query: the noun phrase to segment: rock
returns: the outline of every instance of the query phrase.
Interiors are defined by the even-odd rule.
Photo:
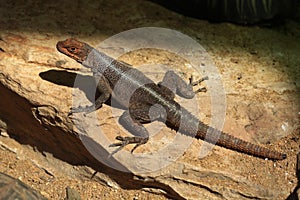
[[[87,166],[91,169],[90,178],[95,170],[106,177],[102,179],[95,177],[90,181],[109,183],[107,187],[115,189],[124,188],[131,190],[141,189],[176,199],[285,199],[297,182],[293,171],[295,143],[286,137],[298,125],[299,109],[297,92],[298,88],[285,79],[285,73],[273,66],[269,68],[269,57],[278,57],[272,50],[284,53],[278,59],[285,70],[290,66],[299,66],[298,45],[291,45],[287,49],[288,39],[292,38],[292,44],[299,44],[297,37],[283,35],[255,27],[241,27],[225,24],[211,25],[207,22],[188,19],[183,25],[177,21],[183,17],[159,7],[147,1],[134,1],[133,5],[112,1],[102,4],[97,1],[84,4],[57,2],[53,1],[48,4],[30,3],[26,6],[17,4],[13,7],[19,15],[15,15],[10,9],[0,8],[2,18],[0,36],[0,123],[1,137],[6,134],[22,144],[31,146],[39,153],[46,154],[75,166]],[[209,50],[221,73],[225,88],[228,93],[227,104],[228,108],[224,126],[224,130],[249,141],[256,142],[258,129],[262,138],[257,142],[266,143],[271,140],[272,145],[264,145],[270,148],[287,151],[288,159],[275,163],[246,155],[219,147],[212,147],[203,142],[182,136],[159,123],[146,125],[149,128],[154,127],[160,132],[152,134],[149,143],[138,149],[134,154],[130,154],[131,145],[110,158],[110,154],[114,149],[107,147],[114,141],[116,136],[130,134],[117,123],[122,110],[105,105],[97,111],[85,116],[81,114],[68,115],[71,106],[90,105],[94,95],[84,92],[95,86],[89,72],[81,70],[81,66],[71,59],[57,52],[55,47],[58,40],[65,39],[71,35],[93,45],[97,44],[106,37],[134,26],[160,25],[167,28],[169,22],[182,31],[196,37],[200,34],[204,44]],[[157,49],[153,50],[144,49],[124,55],[121,59],[137,66],[150,63],[161,63],[182,69],[186,61],[169,52]],[[209,123],[211,113],[210,90],[207,94],[199,95],[198,100],[202,119]],[[152,23],[153,10],[157,10],[157,14],[162,13],[160,22]],[[291,71],[292,77],[298,77],[299,69],[295,67]],[[62,165],[48,165],[57,171],[62,170]],[[74,80],[84,83],[80,87],[74,88]],[[76,94],[82,95],[80,101],[73,101]],[[176,139],[180,140],[179,144],[167,146]],[[247,53],[252,49],[257,49],[255,54]],[[282,46],[275,42],[285,40]],[[190,75],[190,68],[183,73]],[[208,154],[203,158],[198,158],[204,153]],[[270,52],[267,44],[272,44]],[[116,23],[123,20],[127,23]],[[283,130],[278,132],[278,126]],[[115,8],[123,5],[122,9]],[[131,11],[138,8],[138,12]]]
[[[48,151],[58,158],[73,164],[84,164],[107,174],[119,184],[123,185],[146,185],[158,187],[166,190],[168,196],[175,198],[186,198],[195,199],[205,196],[209,199],[234,198],[245,199],[249,198],[266,199],[273,199],[281,194],[277,191],[263,187],[227,170],[223,171],[222,167],[214,169],[205,168],[188,164],[184,161],[175,161],[181,156],[177,152],[182,147],[174,146],[168,152],[164,151],[163,155],[169,155],[170,165],[167,163],[165,167],[160,165],[164,163],[162,157],[149,154],[145,156],[139,154],[119,153],[113,157],[109,157],[110,149],[106,147],[113,142],[117,132],[123,131],[114,118],[109,117],[111,111],[109,106],[105,106],[99,111],[85,117],[81,114],[74,114],[70,119],[67,115],[72,104],[72,83],[75,79],[76,75],[74,71],[63,71],[55,64],[67,59],[58,54],[55,48],[55,41],[45,41],[43,45],[49,46],[45,48],[38,48],[29,44],[30,40],[21,35],[12,37],[8,34],[1,36],[6,43],[11,45],[5,47],[6,52],[1,54],[1,82],[0,89],[2,97],[0,106],[1,118],[6,122],[8,134],[19,142],[37,147],[39,151]],[[66,69],[78,68],[77,64],[69,60],[62,67]],[[10,46],[22,46],[22,49],[32,49],[23,54],[15,49],[9,51]],[[155,141],[151,140],[149,145],[142,148],[141,152],[154,151],[150,148],[155,146]],[[159,137],[172,137],[175,132],[164,127],[164,134]],[[106,143],[102,143],[106,140],[98,137],[105,137],[112,138]],[[31,52],[40,52],[40,58],[36,58],[37,54],[31,55]],[[134,174],[139,179],[133,179],[130,173]],[[85,84],[90,85],[91,80],[87,79]],[[76,88],[78,92],[86,99],[85,95]],[[79,105],[90,104],[88,100]],[[179,135],[184,140],[189,139]],[[104,130],[105,135],[99,133]],[[197,158],[196,153],[192,157]],[[94,157],[103,162],[97,161]],[[78,76],[83,78],[83,74]],[[167,138],[166,142],[171,141]],[[18,40],[15,38],[23,38]]]
[[[0,198],[2,199],[9,200],[22,199],[41,200],[45,200],[47,199],[30,187],[22,182],[6,174],[0,172]]]
[[[65,200],[81,200],[81,198],[79,194],[75,189],[68,187],[66,189],[66,196]]]

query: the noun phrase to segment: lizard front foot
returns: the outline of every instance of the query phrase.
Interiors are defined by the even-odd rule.
[[[74,113],[79,113],[84,112],[84,115],[88,114],[96,110],[94,105],[90,105],[92,106],[88,106],[84,107],[80,106],[76,108],[71,108],[71,109],[68,114],[68,116],[72,115]]]
[[[111,145],[108,146],[110,147],[114,147],[119,146],[119,148],[118,148],[111,153],[111,155],[115,154],[116,153],[125,147],[126,145],[131,144],[136,144],[131,151],[132,154],[134,150],[139,146],[143,144],[147,143],[147,142],[149,138],[135,137],[127,137],[117,136],[116,139],[120,141],[122,142],[120,142],[111,144]]]

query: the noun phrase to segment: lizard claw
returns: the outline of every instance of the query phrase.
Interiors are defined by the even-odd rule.
[[[68,113],[67,117],[68,115],[68,117],[74,113],[70,110]]]
[[[199,89],[194,92],[196,93],[203,92],[207,92],[207,88],[205,87],[201,87],[203,88],[199,88]]]
[[[196,81],[195,82],[193,76],[191,76],[190,80],[189,78],[190,82],[190,85],[195,86],[204,81],[209,79],[208,76],[206,76]]]
[[[202,82],[206,80],[208,80],[208,76],[206,76],[196,81],[192,80],[194,79],[193,76],[191,76],[190,81],[190,83],[188,83],[192,86],[195,86]],[[207,92],[207,91],[206,87],[203,87],[199,89],[194,92],[195,93],[203,92]]]
[[[75,113],[79,113],[84,111],[80,111],[81,107],[78,108],[71,108],[70,111],[69,111],[67,116],[70,116],[74,114]],[[84,116],[86,116],[86,113],[83,113]]]
[[[115,147],[119,146],[117,149],[112,152],[109,156],[110,157],[121,150],[122,149],[128,144],[129,144],[129,143],[128,139],[127,142],[124,137],[118,136],[115,138],[122,141],[122,142],[110,144],[109,147]]]
[[[116,139],[120,141],[122,142],[120,142],[111,144],[111,145],[108,146],[110,147],[114,147],[119,146],[119,148],[118,148],[111,153],[110,156],[110,157],[114,154],[121,150],[122,149],[127,145],[130,144],[134,144],[134,143],[136,144],[131,151],[132,154],[134,150],[139,146],[146,143],[148,140],[148,138],[136,137],[127,137],[117,136]]]
[[[123,146],[127,146],[125,145],[129,144],[129,140],[125,139],[128,137],[117,136],[115,139],[122,141],[122,142],[110,144],[109,147]]]
[[[87,113],[88,114],[96,110],[94,105],[90,105],[92,106],[88,106],[84,107],[80,106],[76,108],[71,108],[68,114],[68,116],[72,115],[74,113],[79,113],[83,112],[85,117]]]

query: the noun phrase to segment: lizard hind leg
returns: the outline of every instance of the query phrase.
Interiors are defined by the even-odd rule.
[[[121,116],[119,121],[122,126],[130,131],[134,136],[132,137],[126,137],[118,136],[115,138],[121,142],[111,144],[110,147],[119,147],[114,151],[110,154],[112,155],[116,153],[125,147],[126,145],[131,144],[136,144],[131,151],[131,154],[138,147],[148,142],[149,138],[149,133],[142,123],[152,122],[148,115],[149,114],[145,115],[142,116],[141,112],[132,112],[132,115],[127,109]]]

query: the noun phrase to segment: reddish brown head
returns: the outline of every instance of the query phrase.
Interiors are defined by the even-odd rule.
[[[81,63],[83,63],[86,59],[88,55],[92,50],[92,47],[85,43],[84,43],[72,38],[70,38],[63,41],[59,41],[56,46],[58,51],[72,58],[78,62]]]

